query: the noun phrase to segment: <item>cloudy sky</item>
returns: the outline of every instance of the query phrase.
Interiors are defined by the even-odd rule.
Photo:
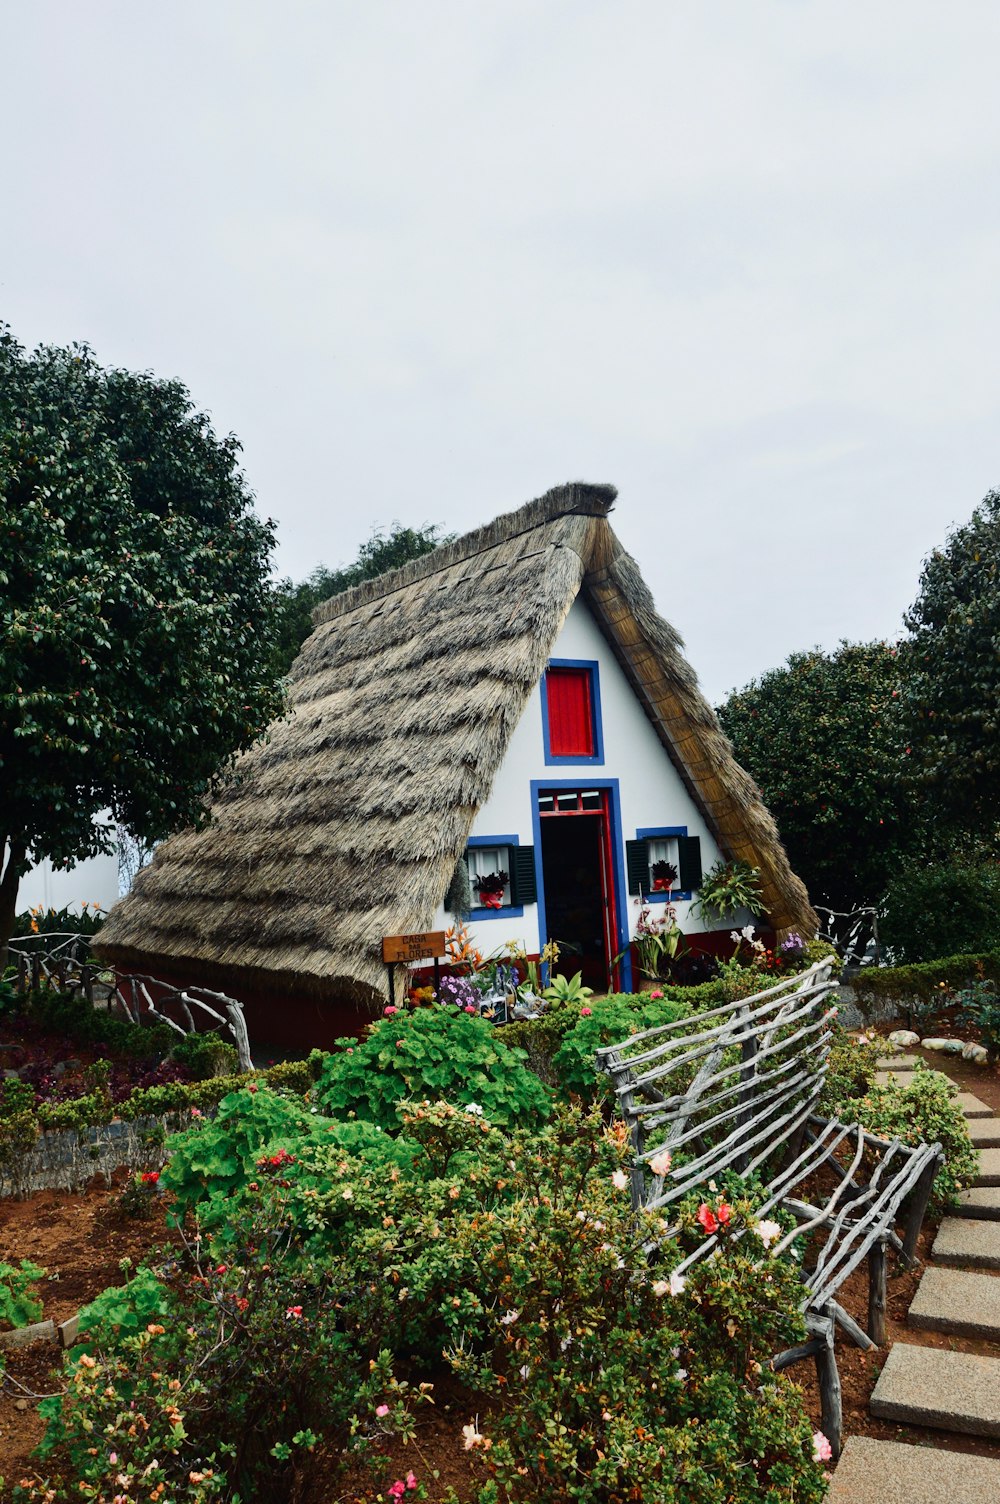
[[[992,0],[436,0],[12,0],[0,12],[4,186],[0,216],[0,315],[25,345],[88,340],[103,361],[182,378],[220,430],[237,432],[260,510],[278,521],[282,574],[350,561],[375,524],[434,522],[464,531],[568,478],[615,482],[620,491],[614,520],[714,700],[805,647],[894,634],[916,587],[921,559],[999,480],[1000,111],[996,93],[1000,9]]]

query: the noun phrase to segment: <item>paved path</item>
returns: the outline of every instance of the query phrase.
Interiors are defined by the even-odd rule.
[[[964,1193],[956,1213],[943,1219],[908,1314],[909,1337],[891,1347],[870,1400],[872,1416],[910,1426],[939,1429],[1000,1443],[1000,1118],[970,1092],[960,1092],[958,1099],[981,1157],[975,1185]],[[833,1478],[827,1504],[997,1504],[1000,1499],[1000,1445],[987,1457],[927,1445],[907,1445],[905,1430],[897,1442],[858,1436],[849,1438]],[[978,1354],[921,1344],[922,1332],[941,1333],[957,1339],[975,1339],[984,1349]],[[882,1079],[908,1080],[912,1058],[896,1057],[897,1062],[880,1061]]]

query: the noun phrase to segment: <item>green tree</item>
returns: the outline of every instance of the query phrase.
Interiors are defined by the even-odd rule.
[[[148,843],[205,816],[205,801],[234,755],[254,742],[283,707],[271,664],[275,606],[267,571],[274,527],[255,516],[235,437],[218,438],[181,383],[99,366],[88,347],[42,348],[30,355],[0,326],[0,853],[0,954],[11,932],[20,875],[42,857],[67,866],[109,848],[110,832],[95,822],[101,810]]]
[[[935,550],[924,563],[916,601],[904,618],[908,631],[903,695],[914,775],[943,827],[969,833],[989,846],[995,842],[1000,808],[1000,492],[991,491],[974,511],[969,522],[951,533],[942,549]]]
[[[414,529],[395,522],[389,532],[376,528],[367,542],[361,545],[356,562],[332,571],[321,564],[305,580],[295,584],[287,577],[275,585],[278,620],[275,647],[274,667],[278,676],[287,674],[302,644],[313,630],[311,613],[316,606],[364,581],[374,578],[421,556],[450,541],[453,535],[441,536],[438,525],[433,524]]]
[[[739,761],[757,781],[776,820],[792,865],[807,885],[813,900],[843,911],[877,899],[885,889],[899,852],[913,836],[905,784],[899,709],[899,660],[896,648],[884,643],[844,644],[831,654],[816,650],[791,655],[784,667],[771,671],[729,697],[718,713]]]

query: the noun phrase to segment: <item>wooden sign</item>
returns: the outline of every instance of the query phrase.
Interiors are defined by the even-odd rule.
[[[428,932],[415,934],[387,937],[382,941],[383,959],[386,964],[405,963],[443,956],[446,946],[445,932]]]

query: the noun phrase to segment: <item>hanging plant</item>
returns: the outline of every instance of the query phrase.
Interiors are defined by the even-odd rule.
[[[504,891],[509,881],[509,874],[505,871],[497,871],[475,878],[475,885],[482,907],[494,909],[500,909],[503,905],[503,899]]]
[[[467,861],[461,857],[457,862],[445,900],[445,907],[458,922],[468,919],[472,906],[472,895]]]

